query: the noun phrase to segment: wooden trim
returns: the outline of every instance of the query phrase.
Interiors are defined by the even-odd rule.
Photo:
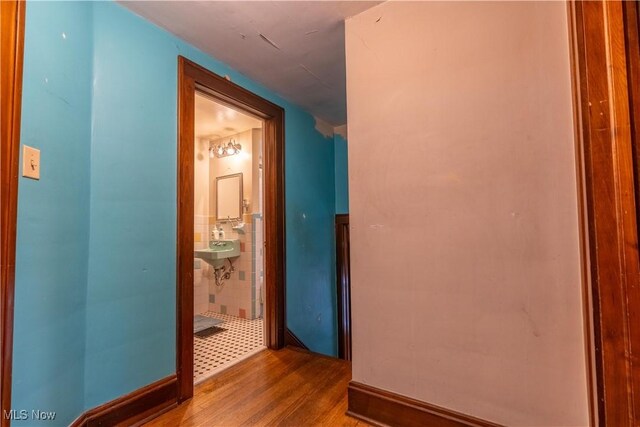
[[[629,90],[629,98],[631,125],[632,144],[635,176],[635,196],[636,200],[640,200],[640,162],[640,147],[638,143],[640,136],[640,8],[636,1],[627,1],[623,3],[623,8],[625,27],[625,41],[627,52],[627,71]],[[637,209],[637,223],[640,223],[640,209]]]
[[[193,304],[187,301],[193,301],[193,235],[194,161],[194,152],[195,82],[193,78],[189,78],[181,58],[178,60],[178,157],[177,174],[178,178],[177,205],[177,306],[176,310],[177,320],[177,339],[176,372],[178,380],[178,398],[180,402],[191,397],[193,393],[193,386],[192,382],[193,374],[193,347],[194,343],[192,321],[194,311]]]
[[[1,64],[0,83],[0,181],[0,262],[1,266],[0,281],[0,415],[11,408],[14,297],[15,281],[15,256],[18,188],[19,158],[23,62],[25,14],[26,1],[0,1],[0,60]],[[3,416],[0,416],[0,426],[9,427],[10,421]]]
[[[300,348],[305,350],[309,350],[309,349],[291,330],[287,328],[285,334],[285,345]]]
[[[572,82],[575,147],[576,173],[578,200],[580,259],[582,278],[581,282],[582,296],[585,360],[588,395],[589,425],[596,426],[598,418],[598,400],[596,382],[595,349],[594,344],[593,305],[591,295],[589,234],[587,218],[584,166],[585,162],[582,138],[580,76],[576,71],[578,62],[578,47],[580,34],[575,27],[577,19],[574,15],[576,11],[572,2],[567,1],[567,12],[571,22],[569,30],[570,46],[570,57],[572,73]]]
[[[72,423],[70,427],[93,427],[127,425],[140,425],[177,405],[177,377],[173,375],[92,409],[82,414]]]
[[[628,90],[629,118],[633,166],[632,173],[635,178],[636,224],[636,257],[639,242],[638,227],[640,223],[640,209],[636,206],[640,198],[640,68],[640,7],[637,1],[625,1],[622,6],[625,32],[625,50],[627,62],[627,76],[626,82]],[[632,422],[637,426],[640,422],[640,367],[638,355],[640,351],[640,327],[638,323],[640,319],[640,292],[637,285],[638,276],[630,281],[630,289],[627,294],[630,313],[628,320],[632,328],[630,336],[632,356],[631,361],[633,416]]]
[[[424,402],[357,382],[351,381],[348,387],[348,407],[347,414],[371,424],[378,426],[389,426],[418,427],[427,426],[450,427],[470,426],[477,427],[498,427],[499,424],[477,418]]]
[[[640,323],[638,305],[640,289],[637,285],[640,271],[634,190],[633,156],[629,108],[629,91],[627,77],[623,4],[619,1],[571,1],[569,5],[573,54],[572,62],[576,95],[577,142],[580,160],[581,216],[585,219],[583,237],[585,244],[590,286],[588,295],[589,323],[588,339],[592,339],[589,381],[596,384],[592,391],[592,423],[617,427],[638,425],[638,396],[640,381],[637,359],[640,343]]]
[[[264,169],[265,279],[266,309],[265,313],[266,345],[272,349],[281,349],[285,343],[285,217],[284,172],[284,109],[213,73],[179,55],[178,60],[178,154],[177,275],[177,370],[179,402],[189,398],[193,395],[193,253],[194,145],[194,104],[196,89],[235,108],[260,117],[264,122]]]
[[[351,303],[350,280],[350,241],[349,218],[349,214],[337,214],[335,220],[336,248],[337,293],[338,323],[338,357],[347,360],[351,360]]]

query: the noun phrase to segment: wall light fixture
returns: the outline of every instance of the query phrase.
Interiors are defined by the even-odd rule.
[[[224,144],[225,143],[216,144],[210,143],[209,152],[210,157],[213,158],[214,156],[220,158],[229,156],[234,155],[240,153],[241,149],[241,145],[235,141],[235,139],[231,138],[228,143]]]

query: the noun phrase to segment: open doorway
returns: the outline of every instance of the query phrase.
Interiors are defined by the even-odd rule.
[[[178,129],[177,272],[177,364],[178,400],[182,401],[193,396],[194,381],[201,381],[265,347],[277,349],[284,345],[285,318],[284,162],[284,111],[276,105],[213,73],[184,58],[178,57]],[[248,337],[235,343],[228,340],[243,328]],[[195,338],[194,331],[199,329],[203,337]]]
[[[194,385],[266,348],[263,324],[265,298],[263,250],[264,244],[262,197],[263,193],[262,160],[263,124],[262,120],[225,104],[201,92],[197,92],[195,98],[194,209]]]

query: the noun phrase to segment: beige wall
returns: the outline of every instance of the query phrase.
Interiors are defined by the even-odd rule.
[[[518,2],[387,2],[346,21],[346,36],[352,267],[353,380],[510,426],[582,426],[588,423],[579,248],[577,199],[567,18],[565,2],[522,3]]]
[[[262,179],[260,176],[260,170],[262,162],[262,140],[263,132],[261,128],[254,128],[251,130],[252,134],[252,184],[249,212],[254,213],[262,213],[262,190],[261,192]]]
[[[196,138],[194,145],[194,215],[197,217],[203,217],[208,218],[210,206],[209,187],[209,153],[208,155],[209,142],[205,139]],[[204,241],[206,236],[202,236]]]
[[[209,153],[208,155],[209,142],[205,139],[196,138],[194,145],[194,245],[195,249],[200,249],[208,246],[210,232],[209,231],[209,207],[210,203],[209,190]],[[194,314],[200,314],[206,312],[209,306],[209,282],[212,276],[213,270],[203,261],[195,258],[194,263]]]

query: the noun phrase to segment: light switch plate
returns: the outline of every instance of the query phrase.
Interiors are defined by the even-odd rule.
[[[23,177],[31,178],[38,180],[40,179],[40,150],[24,145],[23,146],[23,169],[22,173]]]

